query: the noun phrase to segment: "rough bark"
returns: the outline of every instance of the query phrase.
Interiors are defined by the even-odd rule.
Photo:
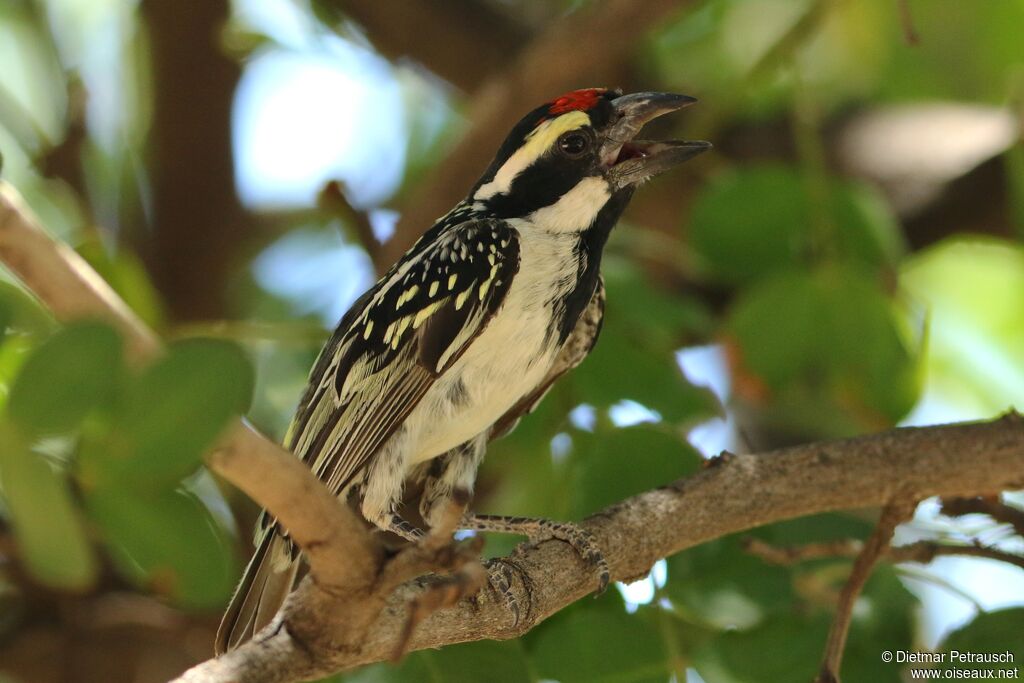
[[[1014,412],[994,422],[903,429],[847,440],[811,444],[762,454],[733,456],[692,476],[634,497],[591,516],[584,524],[607,554],[614,580],[628,580],[643,576],[657,559],[731,533],[791,518],[835,510],[884,505],[896,497],[969,496],[974,492],[1004,490],[1024,486],[1024,420]],[[178,679],[190,683],[241,680],[259,682],[298,680],[388,659],[401,635],[406,617],[404,606],[424,588],[413,581],[402,586],[383,602],[352,595],[328,596],[307,580],[286,607],[285,627],[221,658],[199,665]],[[408,644],[411,649],[433,648],[469,640],[514,638],[594,589],[595,577],[568,546],[552,540],[513,556],[532,592],[519,581],[514,588],[521,605],[530,605],[527,615],[515,628],[503,602],[484,590],[476,600],[463,600],[451,609],[439,611],[419,625]],[[292,634],[311,634],[309,622],[331,612],[372,625],[354,641],[346,624],[322,621],[310,640],[300,640]],[[380,611],[375,619],[366,619],[366,611]]]

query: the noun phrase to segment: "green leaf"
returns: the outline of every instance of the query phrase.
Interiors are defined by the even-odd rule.
[[[911,300],[924,309],[930,323],[926,362],[929,391],[951,407],[961,419],[988,417],[1014,406],[1024,410],[1024,247],[1013,242],[981,238],[956,238],[941,243],[920,253],[906,263],[900,278],[901,286]]]
[[[688,229],[690,242],[716,280],[733,284],[748,284],[777,272],[807,266],[823,255],[836,255],[841,261],[876,268],[892,264],[902,250],[898,226],[884,202],[865,186],[826,180],[828,195],[825,206],[814,207],[804,178],[795,169],[779,166],[752,167],[722,176],[707,187],[695,204]]]
[[[236,344],[219,340],[195,339],[173,344],[165,355],[130,382],[116,419],[115,440],[106,456],[102,448],[83,451],[83,463],[101,483],[109,478],[126,479],[137,484],[156,487],[173,485],[199,465],[202,454],[225,428],[232,417],[243,414],[252,396],[253,378],[250,363]]]
[[[678,366],[675,355],[686,337],[709,326],[703,312],[692,303],[659,292],[645,282],[641,276],[624,263],[612,263],[606,268],[607,308],[601,333],[596,345],[586,360],[559,383],[573,387],[575,399],[605,409],[627,398],[657,412],[668,422],[695,422],[719,413],[718,401],[708,389],[694,386],[687,380]]]
[[[775,545],[781,546],[790,545],[795,546],[856,538],[868,538],[875,526],[872,520],[866,516],[858,516],[852,513],[823,513],[779,522],[755,530],[750,533]]]
[[[774,683],[778,681],[812,680],[818,666],[832,615],[823,612],[807,615],[793,608],[790,612],[777,612],[751,629],[725,632],[716,638],[704,641],[694,653],[695,667],[706,680],[742,683]],[[854,613],[843,661],[842,675],[844,680],[897,683],[901,681],[899,666],[882,662],[879,654],[886,650],[912,649],[912,625],[910,615],[914,600],[900,583],[891,567],[879,567],[869,581]]]
[[[748,629],[775,615],[788,613],[794,610],[796,600],[791,569],[768,564],[745,551],[738,536],[731,536],[697,546],[669,558],[666,592],[676,606],[694,621],[721,629]]]
[[[118,294],[141,319],[152,327],[160,328],[164,317],[159,294],[153,285],[141,260],[129,251],[121,249],[114,253],[109,252],[101,241],[95,239],[80,243],[75,249]]]
[[[971,622],[948,635],[940,650],[947,653],[946,669],[973,670],[997,668],[1006,669],[1024,662],[1024,640],[1021,636],[1024,632],[1024,608],[1019,607],[978,614]],[[960,656],[954,661],[949,653],[955,650],[961,653],[1012,653],[1012,663],[990,663],[964,662]]]
[[[693,423],[718,413],[718,402],[709,389],[694,386],[685,378],[672,353],[651,351],[642,339],[621,332],[615,323],[609,321],[597,345],[585,362],[563,381],[571,382],[580,400],[605,409],[625,399],[632,400],[659,413],[664,420],[676,423]]]
[[[6,327],[11,329],[6,331],[20,332],[33,336],[43,336],[51,333],[55,329],[56,324],[51,314],[32,296],[22,288],[13,283],[0,279],[0,314],[4,324],[0,326],[0,332]]]
[[[8,412],[15,423],[29,434],[52,434],[70,431],[93,409],[110,401],[115,392],[121,371],[122,345],[119,335],[109,326],[96,322],[83,322],[70,325],[43,342],[25,362],[13,384],[8,403]]]
[[[717,278],[729,283],[743,283],[759,279],[772,272],[805,263],[809,255],[809,231],[810,215],[806,204],[804,187],[798,174],[793,170],[782,167],[766,167],[746,170],[721,176],[706,187],[695,203],[689,226],[689,237],[691,244]]]
[[[621,429],[603,428],[594,433],[572,431],[573,451],[572,465],[575,470],[575,483],[571,488],[572,518],[582,518],[635,494],[667,484],[699,468],[702,459],[690,445],[664,428],[648,425],[639,425]]]
[[[737,683],[767,683],[811,681],[817,671],[829,624],[828,616],[822,614],[810,620],[793,615],[778,615],[750,630],[727,632],[698,648],[694,654],[694,666],[704,680]]]
[[[916,357],[910,352],[907,332],[896,316],[896,309],[876,284],[863,272],[847,268],[824,268],[814,273],[794,272],[780,273],[747,290],[735,303],[727,322],[728,334],[736,346],[734,373],[741,375],[737,393],[773,403],[770,419],[810,435],[839,435],[894,423],[914,406],[920,387]],[[753,393],[743,387],[760,385],[764,388]]]
[[[556,680],[562,683],[642,683],[665,680],[669,673],[669,664],[664,642],[649,620],[638,614],[626,614],[620,597],[609,595],[597,601],[584,601],[562,612],[529,633],[527,646],[533,668],[539,678]]]
[[[439,650],[426,650],[410,654],[398,665],[382,664],[367,668],[343,678],[348,683],[407,683],[417,681],[433,683],[477,683],[483,681],[490,683],[530,683],[534,680],[530,675],[527,661],[520,642],[479,641],[449,646]]]
[[[0,411],[6,411],[6,405],[9,395],[9,389],[21,368],[33,349],[33,344],[29,339],[23,336],[9,336],[0,347]]]
[[[4,501],[14,529],[20,560],[36,580],[50,587],[66,590],[83,591],[91,587],[97,578],[98,566],[65,477],[58,473],[41,457],[31,452],[23,438],[11,424],[4,422],[0,424],[0,479]]]
[[[89,492],[86,498],[86,510],[103,532],[114,560],[125,576],[140,586],[166,596],[176,603],[188,608],[205,609],[219,607],[229,595],[236,577],[236,567],[231,546],[222,530],[216,525],[209,512],[194,496],[178,491],[162,491],[147,495],[117,487],[102,487]]]

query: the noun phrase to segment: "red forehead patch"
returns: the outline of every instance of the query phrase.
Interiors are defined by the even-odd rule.
[[[573,91],[563,95],[552,102],[549,108],[550,115],[560,115],[571,111],[578,110],[586,111],[596,105],[601,97],[608,90],[605,88],[592,88]]]

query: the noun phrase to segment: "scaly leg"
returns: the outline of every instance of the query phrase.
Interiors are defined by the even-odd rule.
[[[597,592],[599,596],[606,589],[610,579],[610,571],[606,560],[594,541],[591,534],[574,524],[539,518],[519,517],[492,515],[469,514],[463,519],[462,528],[478,531],[517,534],[526,536],[531,542],[536,543],[550,539],[557,539],[567,543],[589,564],[597,570],[598,578]]]

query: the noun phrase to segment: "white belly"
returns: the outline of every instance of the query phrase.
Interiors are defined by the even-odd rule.
[[[566,289],[574,284],[575,264],[571,273],[560,272],[571,260],[564,257],[564,249],[572,249],[576,237],[556,234],[547,239],[533,239],[523,248],[519,273],[515,278],[502,308],[456,363],[432,386],[407,421],[411,446],[408,464],[421,462],[440,455],[488,429],[518,401],[537,387],[549,371],[558,351],[558,336],[552,329],[551,297],[565,293],[552,289],[551,282],[561,282]],[[460,381],[465,392],[460,401],[457,386]]]

